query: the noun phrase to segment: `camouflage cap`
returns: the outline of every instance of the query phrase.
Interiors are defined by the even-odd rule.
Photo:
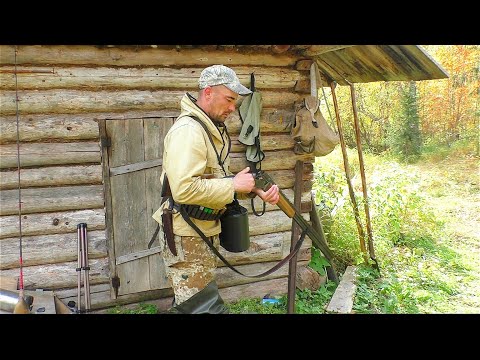
[[[206,68],[201,72],[199,79],[199,88],[202,89],[208,86],[224,85],[231,90],[236,93],[240,95],[247,95],[253,93],[248,88],[241,84],[235,72],[230,68],[223,65],[213,65]]]

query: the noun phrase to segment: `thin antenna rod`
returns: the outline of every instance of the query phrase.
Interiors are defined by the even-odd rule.
[[[20,295],[23,299],[24,284],[23,273],[23,265],[22,242],[22,220],[21,201],[21,197],[20,158],[20,145],[19,124],[18,93],[17,68],[17,46],[15,46],[15,77],[16,115],[16,121],[17,143],[17,159],[18,181],[18,201],[19,233],[19,250],[20,258],[19,256],[20,272],[20,276],[19,285]]]

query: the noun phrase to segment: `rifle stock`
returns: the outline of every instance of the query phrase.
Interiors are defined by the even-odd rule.
[[[332,266],[332,262],[333,254],[326,244],[322,241],[322,237],[318,233],[301,215],[295,208],[294,206],[281,190],[279,189],[280,198],[276,205],[289,217],[293,219],[300,227],[309,236],[312,241],[322,252]],[[262,188],[265,192],[275,183],[269,175],[262,170],[260,170],[254,173],[255,183],[255,187]]]

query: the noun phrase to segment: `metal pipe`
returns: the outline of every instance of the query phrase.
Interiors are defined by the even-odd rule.
[[[82,272],[81,274],[82,266],[82,257],[83,259],[82,252],[82,224],[78,224],[77,227],[77,269],[76,267],[77,275],[77,313],[81,313],[81,284]]]
[[[84,275],[84,287],[85,293],[84,291],[85,303],[85,312],[89,311],[91,307],[90,300],[89,272],[90,268],[88,262],[88,244],[87,227],[87,223],[82,223],[82,248],[83,252],[82,252]]]
[[[7,290],[8,289],[0,289],[0,310],[12,313],[14,313],[15,308],[18,308],[19,301],[23,301],[20,298],[19,292]],[[33,302],[33,296],[29,295],[25,295],[22,297],[25,302],[26,308],[30,310]]]

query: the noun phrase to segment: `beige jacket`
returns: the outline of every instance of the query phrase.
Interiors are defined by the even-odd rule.
[[[224,178],[233,175],[229,170],[230,159],[228,155],[229,141],[225,127],[217,127],[210,119],[196,104],[196,100],[189,94],[185,94],[181,101],[181,114],[167,133],[164,140],[163,169],[161,176],[162,184],[165,172],[168,176],[174,202],[182,204],[193,204],[215,209],[221,209],[234,200],[234,191],[233,178]],[[174,234],[182,236],[199,236],[195,230],[187,224],[180,214],[173,214],[173,224]],[[190,218],[207,237],[219,234],[221,230],[220,221],[205,221]],[[204,129],[191,115],[194,115],[204,123],[210,131],[212,139],[223,163],[225,174],[218,161],[216,153]],[[168,205],[165,203],[151,216],[161,224],[161,216],[163,207]],[[248,198],[246,194],[237,194],[238,199]]]

